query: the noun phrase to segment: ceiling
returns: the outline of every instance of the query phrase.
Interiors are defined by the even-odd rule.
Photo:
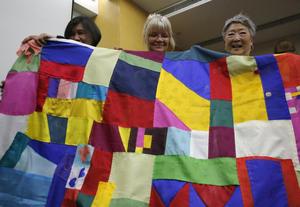
[[[160,13],[169,16],[175,36],[176,43],[179,49],[186,49],[195,44],[199,44],[202,46],[215,50],[222,51],[224,45],[221,36],[221,31],[225,20],[241,12],[249,16],[254,21],[257,26],[257,33],[255,37],[255,45],[263,44],[263,43],[300,33],[300,0],[215,0],[187,0],[183,1],[175,0],[131,0],[137,5],[148,13]],[[189,5],[193,6],[193,3],[203,4],[177,14],[173,15],[167,14]]]

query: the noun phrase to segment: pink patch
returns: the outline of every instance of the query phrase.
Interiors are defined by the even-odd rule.
[[[155,102],[154,117],[154,127],[176,127],[176,128],[188,131],[190,131],[190,130],[182,121],[177,118],[175,114],[162,103],[158,100],[156,98]]]

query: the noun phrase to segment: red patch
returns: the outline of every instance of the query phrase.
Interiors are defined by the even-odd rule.
[[[186,183],[177,193],[175,197],[171,202],[170,205],[170,207],[189,207],[189,196],[190,184],[188,183]]]
[[[284,87],[285,88],[296,87],[300,85],[300,72],[299,68],[300,62],[300,56],[294,54],[288,53],[283,55],[273,56],[276,58],[280,73],[283,81]]]
[[[46,74],[50,77],[58,78],[63,79],[74,82],[77,82],[82,81],[83,76],[84,72],[84,67],[72,65],[62,64],[48,61],[42,60],[41,61],[39,73]]]
[[[65,192],[64,199],[61,205],[61,207],[77,207],[76,201],[79,193],[79,191],[74,189],[69,189],[67,188]]]
[[[227,100],[230,101],[232,100],[231,83],[229,73],[227,67],[226,58],[222,58],[210,63],[210,75],[211,99]]]
[[[37,102],[36,111],[41,112],[43,110],[43,106],[45,102],[45,100],[48,94],[48,91],[49,79],[47,75],[41,74],[39,72],[38,79],[38,83],[37,98]]]
[[[220,186],[196,184],[192,184],[194,188],[205,204],[206,206],[211,207],[223,207],[228,202],[232,195],[236,187],[237,186]]]
[[[104,107],[103,117],[103,121],[110,124],[117,125],[124,127],[132,127],[151,128],[153,127],[154,107],[154,101],[145,100],[125,94],[118,93],[111,90],[109,90],[106,101]]]
[[[91,164],[87,175],[84,181],[82,188],[80,192],[84,193],[85,194],[95,196],[98,188],[98,185],[100,181],[104,182],[108,182],[111,169],[112,159],[112,153],[108,152],[104,152],[97,149],[95,149],[91,160]]]
[[[165,207],[165,206],[161,199],[159,195],[156,191],[154,187],[152,187],[150,201],[149,207]]]
[[[300,206],[300,189],[298,185],[296,174],[294,170],[293,164],[291,160],[281,160],[281,164],[283,177],[287,194],[289,207],[290,206]]]
[[[85,147],[80,148],[79,152],[81,160],[82,163],[86,162],[87,158],[87,157],[90,153],[90,151],[87,145],[83,146]]]

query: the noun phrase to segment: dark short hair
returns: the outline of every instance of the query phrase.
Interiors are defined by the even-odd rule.
[[[88,32],[89,32],[92,38],[92,45],[95,46],[100,42],[101,38],[101,34],[100,30],[94,22],[89,17],[85,16],[78,16],[74,18],[68,23],[68,24],[65,30],[64,35],[66,39],[70,39],[70,38],[73,34],[73,30],[77,25],[81,23],[84,29]]]
[[[291,52],[295,52],[296,50],[294,43],[290,41],[286,40],[281,40],[279,41],[275,44],[274,53],[280,53]]]

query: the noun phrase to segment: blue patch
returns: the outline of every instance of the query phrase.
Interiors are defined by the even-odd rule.
[[[79,173],[78,178],[84,177],[85,175],[85,168],[82,168]]]
[[[64,199],[64,197],[66,189],[65,187],[67,183],[68,178],[70,174],[75,155],[75,151],[69,153],[64,156],[62,160],[58,164],[53,177],[52,182],[51,188],[50,188],[48,196],[47,203],[46,207],[60,207]]]
[[[165,151],[165,155],[182,155],[189,156],[190,154],[190,148],[191,132],[189,131],[180,130],[180,129],[174,127],[170,127],[168,128],[166,146]]]
[[[139,67],[131,65],[121,60],[118,60],[110,82],[109,88],[117,92],[123,93],[147,100],[155,100],[155,97],[159,76],[160,73]]]
[[[105,101],[106,99],[108,88],[104,86],[88,84],[83,82],[79,82],[78,85],[76,96],[76,98],[81,98],[92,99],[101,101]]]
[[[171,60],[194,60],[204,62],[211,62],[218,59],[229,56],[229,54],[217,52],[215,51],[200,47],[199,45],[194,45],[196,46],[193,46],[188,50],[181,52],[169,52],[165,53],[165,58],[167,58]]]
[[[233,194],[225,206],[226,207],[236,207],[243,206],[242,194],[241,193],[240,186],[237,186],[235,189],[234,193]]]
[[[276,161],[268,160],[247,160],[246,163],[247,168],[253,197],[254,205],[256,207],[264,207],[268,206],[277,207],[288,206],[288,202],[287,197],[285,186],[282,174],[282,170],[280,162]]]
[[[55,98],[57,97],[58,90],[60,81],[60,79],[54,78],[49,78],[48,94],[48,97]]]
[[[28,144],[34,151],[43,157],[58,165],[67,153],[68,154],[75,154],[76,152],[77,147],[75,146],[71,146],[67,145],[50,143],[46,143],[34,140],[31,140]]]
[[[47,41],[47,44],[42,48],[41,55],[41,60],[53,62],[62,64],[75,65],[85,67],[85,66],[88,61],[90,56],[93,51],[91,48],[84,46],[71,43],[55,41]]]
[[[153,180],[153,185],[155,188],[161,199],[165,205],[165,206],[169,206],[172,200],[180,189],[186,184],[186,182],[174,180]]]
[[[286,100],[285,95],[283,84],[276,60],[273,55],[264,55],[262,56],[257,56],[255,57],[258,67],[259,72],[262,82],[267,111],[269,120],[282,120],[291,119]]]
[[[162,67],[185,85],[190,89],[200,96],[206,99],[210,99],[210,83],[209,64],[193,60],[181,60],[177,61],[166,59],[163,62],[163,63]]]
[[[191,183],[189,186],[190,187],[189,202],[190,202],[189,205],[190,203],[189,207],[204,207],[206,206],[201,199],[197,193]]]
[[[16,207],[33,206],[45,206],[47,199],[48,194],[51,183],[51,178],[49,177],[27,173],[13,169],[9,168],[4,168],[0,167],[0,206],[12,206]]]
[[[77,179],[78,178],[72,178],[69,182],[69,186],[74,187],[75,187]]]
[[[65,142],[66,134],[68,119],[66,118],[47,115],[49,129],[50,133],[51,143],[53,143],[64,144]]]

